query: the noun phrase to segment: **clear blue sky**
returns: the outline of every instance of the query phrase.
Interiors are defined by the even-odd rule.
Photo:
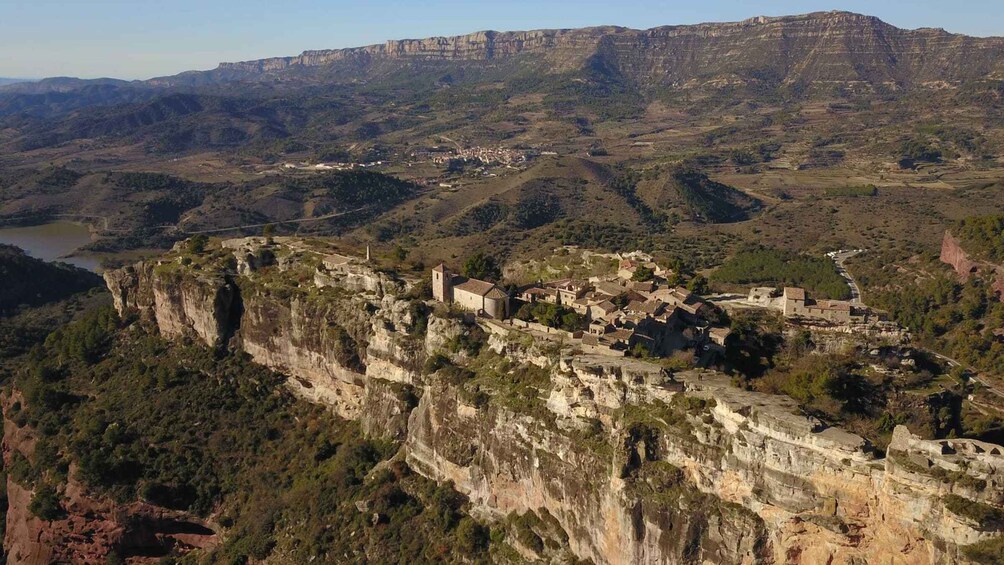
[[[711,21],[735,21],[758,15],[782,15],[837,9],[874,15],[902,28],[941,27],[953,32],[981,36],[1004,35],[1004,11],[1001,0],[889,0],[771,1],[709,0],[666,1],[650,0],[515,0],[476,1],[446,0],[373,0],[366,2],[303,0],[0,0],[0,76],[24,78],[59,76],[145,78],[188,70],[214,68],[218,62],[297,54],[304,50],[366,45],[390,39],[451,35],[486,29],[509,30],[583,26],[609,24],[640,28]]]

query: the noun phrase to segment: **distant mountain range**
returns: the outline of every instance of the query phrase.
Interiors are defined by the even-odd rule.
[[[12,78],[0,77],[0,86],[3,86],[20,83],[29,82],[32,80],[30,79],[24,79]]]
[[[897,95],[917,90],[951,90],[972,85],[991,89],[995,101],[1004,89],[1004,38],[976,38],[934,29],[903,30],[873,17],[844,12],[820,12],[805,15],[754,18],[740,22],[656,27],[645,30],[609,27],[511,32],[486,31],[461,36],[398,40],[364,47],[303,52],[299,56],[220,64],[217,68],[140,81],[108,79],[85,80],[62,77],[0,87],[0,123],[26,134],[16,142],[21,149],[44,147],[83,137],[135,135],[152,127],[158,131],[158,147],[178,149],[281,139],[300,131],[360,120],[349,135],[361,141],[408,125],[424,113],[422,104],[452,96],[452,110],[459,103],[477,109],[514,95],[536,95],[542,102],[542,109],[563,114],[578,112],[599,120],[639,115],[652,100],[683,100],[726,94],[729,100],[749,100],[771,104],[781,100],[833,94],[837,90]],[[380,108],[381,119],[361,120],[380,101],[414,104],[413,116],[388,115],[386,105]],[[73,118],[52,123],[46,120],[71,114]]]
[[[878,18],[846,12],[819,12],[806,15],[752,18],[741,22],[670,26],[641,30],[613,27],[506,32],[484,31],[460,36],[394,40],[382,44],[346,49],[306,51],[298,55],[223,64],[210,71],[189,71],[176,75],[129,83],[112,79],[85,80],[64,78],[48,79],[6,91],[30,92],[61,91],[92,84],[157,87],[198,86],[240,81],[281,81],[296,84],[316,82],[350,82],[379,79],[389,72],[416,65],[433,67],[447,63],[476,62],[496,66],[515,59],[542,64],[549,72],[559,73],[590,68],[631,80],[640,88],[722,86],[741,80],[768,83],[814,83],[841,82],[908,87],[981,80],[1004,80],[1004,38],[976,38],[928,28],[907,31],[882,22]]]

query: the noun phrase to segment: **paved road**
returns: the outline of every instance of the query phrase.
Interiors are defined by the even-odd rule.
[[[844,277],[851,289],[852,296],[850,301],[856,303],[861,303],[861,292],[856,282],[847,270],[844,263],[848,259],[859,254],[864,252],[864,250],[852,250],[835,253],[829,256],[835,263],[839,273]],[[940,360],[946,363],[951,367],[964,367],[971,375],[970,380],[981,385],[984,388],[999,398],[1004,399],[1004,391],[979,376],[979,372],[974,368],[942,354],[930,350],[924,349],[929,353]]]
[[[981,385],[987,390],[998,397],[1004,400],[1004,392],[997,388],[992,384],[978,376],[978,371],[973,367],[965,365],[954,359],[936,352],[929,350],[925,350],[933,356],[946,363],[951,367],[964,367],[970,374],[970,380]]]
[[[335,213],[314,217],[303,218],[288,220],[278,220],[264,223],[248,224],[223,228],[190,231],[180,230],[183,234],[191,235],[198,234],[207,234],[255,228],[262,228],[269,225],[276,225],[302,223],[325,220],[360,212],[365,210],[369,207],[364,207],[353,210]]]
[[[851,297],[850,302],[855,303],[861,303],[861,294],[860,289],[856,282],[845,267],[845,261],[850,258],[864,252],[864,250],[852,250],[833,253],[830,257],[835,263],[839,273],[847,282],[851,290]]]

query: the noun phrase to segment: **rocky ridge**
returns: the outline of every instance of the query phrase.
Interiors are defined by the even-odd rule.
[[[610,27],[503,32],[483,31],[460,36],[397,40],[358,48],[306,51],[299,55],[222,64],[216,70],[154,80],[159,83],[200,80],[246,80],[275,73],[307,71],[318,68],[363,70],[380,68],[387,63],[416,61],[437,62],[498,62],[518,57],[539,59],[547,64],[547,72],[558,73],[586,66],[616,75],[643,86],[724,86],[751,81],[769,83],[857,83],[892,87],[921,86],[939,88],[964,81],[1004,79],[1004,38],[973,38],[936,29],[903,30],[873,17],[844,12],[820,12],[802,15],[778,17],[758,17],[738,22],[664,26],[644,30]]]
[[[289,375],[291,388],[349,418],[361,419],[367,432],[400,440],[410,466],[430,479],[449,480],[472,501],[477,513],[491,519],[531,511],[559,525],[570,552],[598,563],[744,563],[965,562],[960,548],[1000,535],[995,529],[948,510],[942,499],[948,495],[999,510],[1004,504],[1004,457],[999,446],[967,440],[925,441],[898,427],[886,457],[876,453],[864,439],[799,414],[792,400],[735,389],[726,377],[709,371],[667,372],[657,365],[624,359],[577,355],[554,344],[539,343],[501,324],[483,323],[488,349],[475,357],[451,345],[476,328],[446,312],[432,313],[421,332],[421,308],[400,294],[351,291],[334,287],[317,288],[305,273],[296,276],[297,263],[313,264],[303,256],[285,261],[286,272],[275,266],[237,276],[216,276],[210,268],[184,266],[180,255],[105,274],[119,312],[149,320],[164,336],[244,349],[257,361]],[[428,359],[441,356],[473,371],[473,383],[429,366]],[[351,267],[360,278],[379,274],[358,261]],[[277,282],[292,279],[305,281],[292,289]]]

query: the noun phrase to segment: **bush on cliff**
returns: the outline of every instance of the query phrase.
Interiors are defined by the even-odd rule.
[[[963,555],[975,562],[984,565],[1000,565],[1004,560],[1004,536],[996,537],[963,547],[962,550]]]
[[[954,514],[967,518],[978,524],[978,527],[985,530],[1004,528],[1004,511],[980,502],[968,499],[951,493],[943,498],[946,508]]]
[[[59,495],[55,487],[48,483],[43,483],[36,488],[28,508],[31,513],[42,520],[51,521],[61,518],[64,514]]]
[[[958,223],[955,229],[956,236],[962,241],[964,248],[975,256],[997,263],[1004,263],[1004,215],[989,215],[972,217],[964,219]]]

